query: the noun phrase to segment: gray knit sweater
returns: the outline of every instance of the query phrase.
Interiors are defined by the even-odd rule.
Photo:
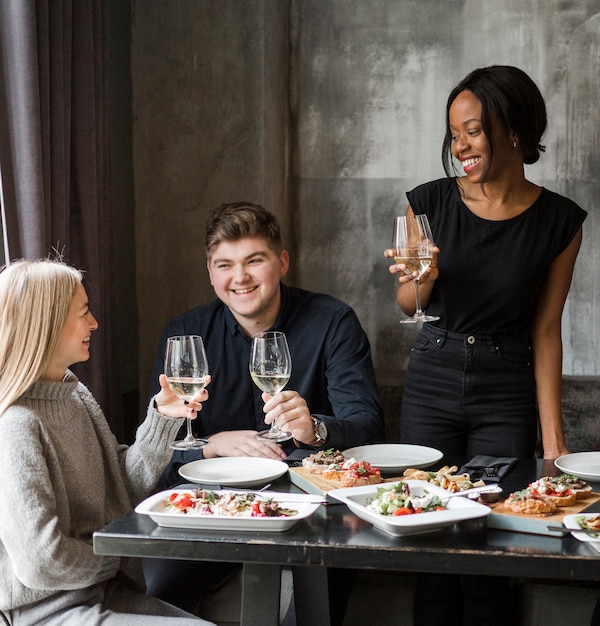
[[[138,563],[129,559],[94,555],[92,547],[92,533],[128,511],[151,492],[171,457],[170,442],[174,440],[181,423],[178,419],[165,418],[150,407],[146,419],[138,428],[135,444],[129,447],[117,443],[100,408],[84,385],[69,370],[62,383],[38,381],[0,417],[0,609],[8,610],[40,600],[57,592],[84,588],[115,576],[119,570],[135,587],[143,589],[143,577]]]

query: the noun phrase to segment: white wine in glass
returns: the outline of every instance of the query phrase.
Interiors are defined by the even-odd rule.
[[[208,364],[202,338],[196,335],[173,336],[167,339],[164,371],[169,387],[177,397],[188,402],[205,387],[208,374]],[[209,442],[205,439],[195,438],[192,432],[192,420],[188,418],[186,422],[187,433],[184,439],[175,441],[171,444],[171,448],[180,450],[199,449],[203,447]]]
[[[440,320],[439,316],[428,315],[422,311],[420,302],[419,279],[430,266],[433,259],[433,250],[434,245],[430,227],[427,216],[423,214],[415,215],[410,213],[405,216],[395,217],[392,244],[395,263],[405,265],[405,274],[410,275],[417,274],[413,281],[415,291],[416,311],[412,317],[402,319],[400,323],[414,323]]]
[[[277,331],[267,331],[253,335],[250,354],[249,367],[251,378],[258,388],[270,395],[275,395],[281,391],[288,382],[291,374],[291,358],[285,333]],[[279,442],[286,441],[292,438],[292,434],[281,431],[273,421],[270,429],[258,433],[257,437]]]

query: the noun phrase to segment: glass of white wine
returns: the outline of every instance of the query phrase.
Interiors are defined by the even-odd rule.
[[[205,387],[208,374],[208,364],[203,343],[202,337],[195,335],[172,336],[167,339],[164,370],[169,387],[177,397],[188,402]],[[192,421],[189,417],[186,421],[187,433],[184,439],[173,441],[171,448],[181,450],[198,449],[203,447],[209,442],[205,439],[195,438],[192,431]]]
[[[291,358],[286,337],[283,332],[275,331],[267,331],[253,335],[252,340],[249,364],[249,369],[253,382],[264,392],[274,395],[280,392],[288,382],[291,374]],[[291,439],[292,435],[281,430],[272,422],[270,429],[258,433],[257,437],[279,442]]]
[[[417,276],[413,280],[415,291],[416,309],[415,314],[411,317],[399,320],[403,323],[410,323],[427,322],[439,320],[439,316],[428,315],[422,311],[420,302],[419,283],[420,278],[431,264],[433,259],[432,249],[434,245],[431,231],[427,216],[423,214],[415,215],[411,213],[404,216],[394,218],[394,225],[392,245],[395,263],[405,265],[405,274],[410,275],[416,272]]]

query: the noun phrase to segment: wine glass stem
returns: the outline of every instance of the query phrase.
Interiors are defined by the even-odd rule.
[[[186,433],[185,441],[194,441],[195,438],[192,431],[192,421],[190,418],[186,418],[186,422],[187,434]]]
[[[421,309],[420,297],[419,286],[419,282],[418,278],[413,280],[415,291],[416,310],[414,317],[420,317],[423,315],[423,311]]]

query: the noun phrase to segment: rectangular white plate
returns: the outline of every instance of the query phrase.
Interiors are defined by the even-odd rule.
[[[291,508],[299,511],[296,515],[288,517],[233,517],[183,514],[165,510],[165,503],[171,494],[189,493],[191,489],[183,489],[179,488],[161,492],[151,496],[139,504],[135,509],[137,513],[147,515],[157,524],[165,527],[210,530],[255,531],[265,531],[270,532],[287,530],[293,526],[299,521],[312,515],[319,505],[313,496],[306,494],[291,494],[279,492],[260,492],[261,499],[267,499],[272,498],[282,503],[283,508]],[[220,494],[237,490],[215,490],[215,493]]]
[[[346,504],[357,516],[383,531],[397,537],[433,532],[465,520],[486,517],[492,511],[489,507],[464,497],[453,497],[446,502],[447,510],[408,515],[392,516],[386,516],[375,512],[367,507],[368,502],[376,496],[378,488],[392,488],[396,482],[382,484],[331,490],[328,495]],[[425,491],[437,495],[441,498],[450,494],[446,490],[424,481],[408,480],[406,482],[412,492],[418,495]]]

